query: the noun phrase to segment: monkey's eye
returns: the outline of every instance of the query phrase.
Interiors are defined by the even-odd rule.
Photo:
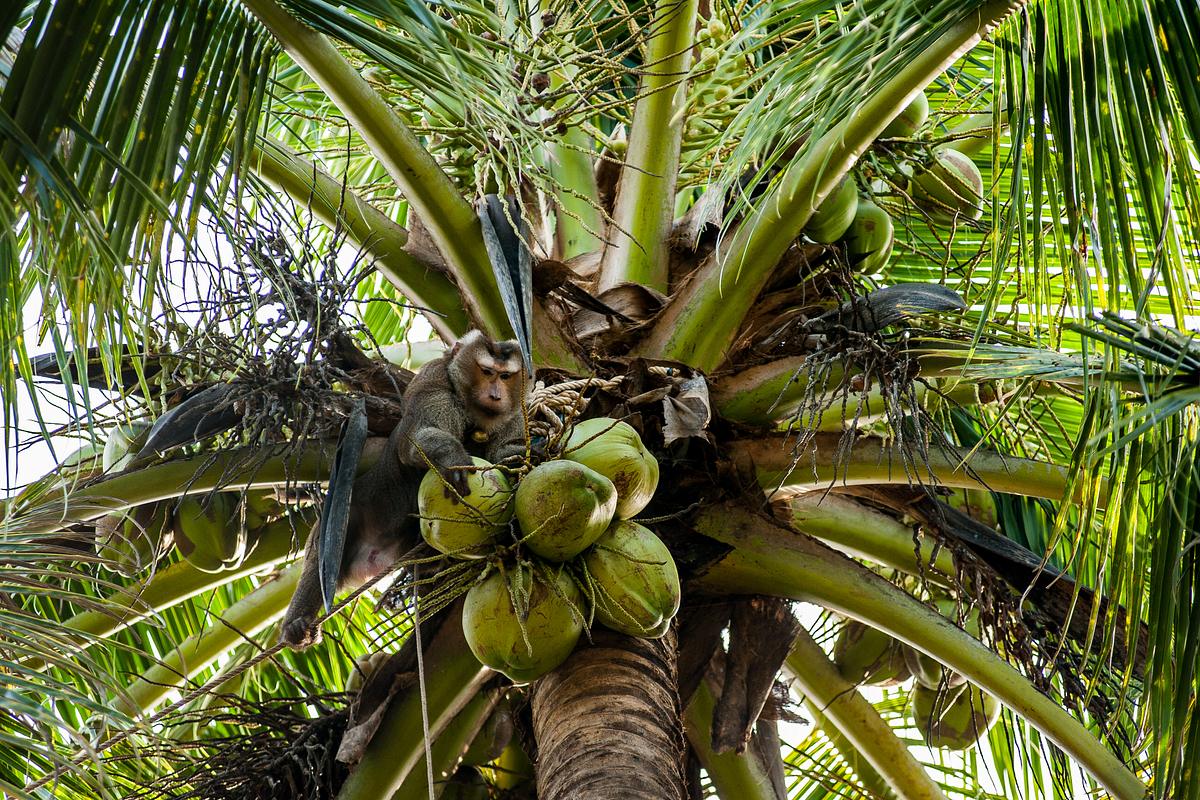
[[[484,376],[490,377],[495,374],[494,370],[488,368],[480,367],[481,371]]]
[[[500,375],[501,380],[507,381],[512,377],[512,373],[506,372],[502,372]]]

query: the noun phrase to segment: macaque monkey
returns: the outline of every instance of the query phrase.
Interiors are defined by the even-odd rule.
[[[406,391],[403,416],[399,425],[398,458],[405,464],[436,468],[460,498],[469,494],[464,468],[472,468],[471,453],[477,453],[493,464],[525,452],[525,375],[520,348],[516,341],[493,342],[477,329],[462,336],[446,356],[422,366]]]
[[[405,391],[402,417],[377,462],[354,482],[337,589],[356,587],[385,571],[418,543],[417,489],[429,466],[436,468],[459,498],[469,494],[466,479],[474,452],[494,464],[526,452],[525,399],[526,378],[520,348],[515,341],[494,342],[477,329],[465,334],[445,355],[422,366]],[[280,640],[296,650],[320,641],[315,620],[322,606],[319,564],[318,521],[307,538],[303,570],[281,627]]]

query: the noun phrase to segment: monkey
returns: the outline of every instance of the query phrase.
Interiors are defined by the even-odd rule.
[[[437,469],[447,484],[447,493],[451,486],[460,498],[468,495],[467,472],[472,466],[471,453],[477,453],[491,463],[500,463],[524,453],[526,428],[524,412],[525,374],[520,347],[516,341],[493,342],[481,331],[473,330],[462,337],[446,356],[426,364],[417,374],[406,391],[398,444],[400,461],[413,466],[431,466]]]
[[[525,395],[527,379],[517,341],[494,342],[479,330],[472,330],[459,339],[446,354],[423,365],[404,392],[401,419],[374,465],[354,481],[337,584],[338,591],[359,586],[385,571],[420,542],[417,497],[418,486],[431,465],[446,482],[447,496],[461,498],[468,496],[467,476],[472,467],[471,454],[476,454],[495,464],[524,455],[526,446]],[[280,628],[279,640],[293,649],[303,649],[319,641],[319,631],[314,623],[323,603],[319,571],[319,520],[308,536],[301,576]]]

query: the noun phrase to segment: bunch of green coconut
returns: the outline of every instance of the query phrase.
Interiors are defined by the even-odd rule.
[[[815,242],[826,244],[842,243],[851,265],[863,273],[875,273],[888,262],[894,243],[894,225],[890,215],[869,197],[860,193],[854,177],[849,174],[831,191],[814,212],[804,230],[807,237]],[[948,223],[960,219],[978,220],[982,216],[984,189],[982,175],[966,151],[976,139],[964,138],[933,149],[921,162],[911,165],[904,162],[890,178],[891,183],[910,194],[913,200],[936,222]],[[910,138],[917,134],[928,118],[929,102],[924,92],[920,92],[881,133],[882,138]],[[872,183],[871,194],[888,189],[887,182]]]
[[[894,686],[913,679],[910,703],[914,724],[929,747],[964,750],[977,743],[998,720],[1001,705],[994,697],[966,681],[963,676],[945,668],[934,659],[876,629],[856,621],[850,621],[843,626],[835,643],[833,660],[844,678],[856,684]],[[966,631],[979,637],[979,614],[974,610],[966,619]],[[937,607],[944,616],[953,616],[955,609],[954,601],[940,600]]]
[[[659,479],[659,466],[631,425],[609,418],[596,418],[577,423],[563,439],[560,457],[537,464],[514,485],[505,471],[476,458],[477,471],[468,474],[469,494],[460,500],[435,471],[428,472],[419,489],[418,502],[422,537],[435,549],[453,558],[487,560],[477,581],[466,594],[462,620],[465,637],[473,653],[484,664],[519,682],[529,682],[557,667],[572,652],[585,627],[593,621],[627,635],[656,639],[665,634],[680,604],[680,586],[676,566],[666,545],[651,531],[631,519],[652,499]]]
[[[100,517],[96,523],[96,552],[101,558],[100,565],[117,573],[131,577],[143,574],[169,553],[173,546],[186,561],[199,570],[213,573],[238,568],[263,537],[267,528],[282,517],[285,509],[271,491],[228,491],[149,503]],[[104,446],[101,464],[106,473],[124,470],[139,449],[149,428],[147,423],[136,422],[119,425],[110,432]]]

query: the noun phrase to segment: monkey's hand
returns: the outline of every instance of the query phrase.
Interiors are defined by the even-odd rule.
[[[302,650],[321,642],[321,633],[319,627],[314,624],[314,618],[310,616],[285,619],[280,630],[279,641],[294,650]]]
[[[468,481],[468,470],[461,467],[451,467],[440,470],[444,483],[444,496],[456,503],[470,494],[470,487]]]

